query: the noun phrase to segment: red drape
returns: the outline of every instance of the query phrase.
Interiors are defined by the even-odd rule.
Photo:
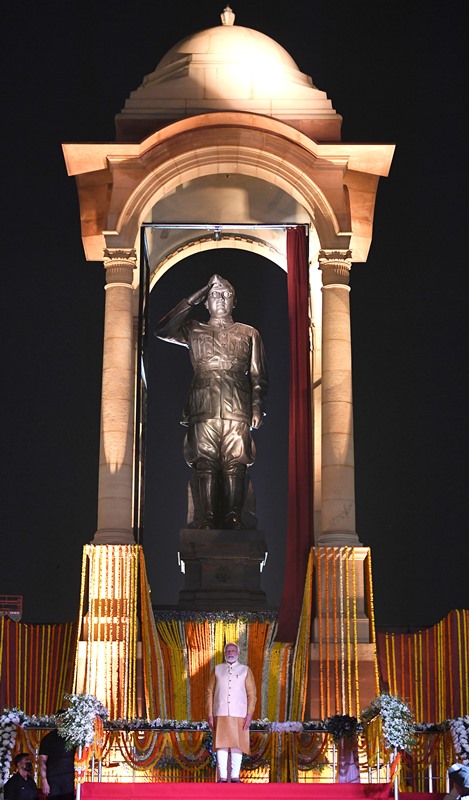
[[[284,642],[295,642],[302,603],[309,550],[313,543],[313,476],[309,322],[308,305],[308,268],[306,226],[298,226],[287,230],[288,301],[290,342],[290,381],[288,523],[284,581],[277,639]]]

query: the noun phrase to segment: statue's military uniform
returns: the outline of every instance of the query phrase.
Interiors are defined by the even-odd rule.
[[[188,464],[197,471],[202,506],[213,504],[214,480],[222,471],[226,494],[241,495],[246,467],[252,464],[255,458],[255,447],[250,431],[254,411],[261,413],[268,384],[267,369],[263,345],[259,332],[251,326],[237,322],[213,321],[209,324],[188,318],[194,307],[184,299],[160,322],[155,332],[159,338],[188,347],[194,371],[188,402],[181,423],[188,426],[184,444],[184,456]],[[240,515],[239,502],[234,495],[229,505],[236,506],[236,516]]]
[[[191,360],[195,373],[185,414],[185,418],[192,423],[201,422],[211,419],[219,418],[244,422],[250,425],[254,406],[262,409],[267,383],[267,375],[263,348],[260,336],[257,330],[250,326],[236,322],[227,328],[214,326],[191,320],[182,327],[183,336],[189,347]]]

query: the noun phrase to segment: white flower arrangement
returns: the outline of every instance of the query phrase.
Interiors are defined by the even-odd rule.
[[[269,727],[271,732],[303,732],[304,727],[302,722],[289,721],[285,722],[274,722],[270,723]]]
[[[4,785],[10,776],[11,754],[16,741],[17,725],[22,725],[29,718],[20,709],[16,708],[5,709],[0,717],[0,786]]]
[[[91,744],[94,737],[94,727],[95,717],[99,716],[104,720],[107,716],[107,710],[100,701],[90,695],[82,694],[80,695],[65,695],[65,699],[69,701],[69,708],[57,718],[48,716],[38,717],[34,715],[30,717],[18,708],[4,709],[0,717],[0,787],[2,787],[10,777],[11,759],[16,740],[17,726],[37,728],[53,728],[57,725],[58,732],[66,741],[66,746],[72,750],[75,746]]]
[[[453,719],[448,721],[453,741],[455,752],[459,760],[465,765],[469,765],[469,715]]]
[[[94,738],[95,728],[95,719],[98,715],[104,722],[108,715],[108,711],[100,701],[92,695],[83,693],[81,694],[66,694],[65,698],[68,702],[68,706],[64,712],[57,717],[57,725],[58,733],[66,742],[66,749],[72,749],[79,746],[88,746],[92,744]]]
[[[416,729],[414,716],[409,706],[400,698],[386,693],[379,695],[361,714],[361,721],[364,728],[377,716],[381,716],[383,735],[386,748],[397,751],[410,751],[416,742],[414,734]]]

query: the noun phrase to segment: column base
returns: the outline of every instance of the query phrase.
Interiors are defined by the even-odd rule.
[[[112,719],[134,715],[144,709],[143,674],[143,654],[141,642],[140,622],[137,615],[137,596],[139,592],[139,568],[142,548],[138,545],[97,545],[84,545],[82,576],[80,595],[80,606],[84,612],[83,618],[79,620],[80,628],[76,667],[74,692],[92,694],[100,699],[107,708]]]
[[[136,544],[132,530],[120,529],[101,529],[96,532],[91,543],[94,545],[132,545]]]
[[[359,541],[357,533],[353,531],[323,531],[320,535],[315,545],[319,547],[341,547],[345,546],[352,547],[363,547],[362,543]]]
[[[358,716],[362,707],[370,702],[379,691],[371,587],[371,553],[369,547],[329,546],[314,548],[314,575],[316,602],[315,616],[312,627],[312,640],[310,654],[310,679],[309,698],[311,718],[322,718],[335,714],[347,714]]]

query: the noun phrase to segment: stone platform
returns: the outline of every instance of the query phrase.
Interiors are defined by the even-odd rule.
[[[128,800],[132,798],[144,800],[219,800],[227,798],[241,798],[245,800],[296,800],[358,800],[365,798],[376,800],[386,800],[392,797],[392,789],[390,784],[332,784],[328,785],[288,783],[271,783],[267,784],[245,783],[241,785],[234,784],[198,783],[170,783],[166,784],[150,783],[130,783],[124,784],[84,783],[81,787],[81,800]],[[428,795],[428,800],[440,798],[444,795]]]
[[[184,587],[179,594],[179,607],[206,610],[258,610],[266,607],[266,596],[261,587],[261,570],[267,554],[264,532],[257,530],[224,530],[220,529],[206,530],[188,528],[180,530],[179,545],[179,554],[184,576]]]

